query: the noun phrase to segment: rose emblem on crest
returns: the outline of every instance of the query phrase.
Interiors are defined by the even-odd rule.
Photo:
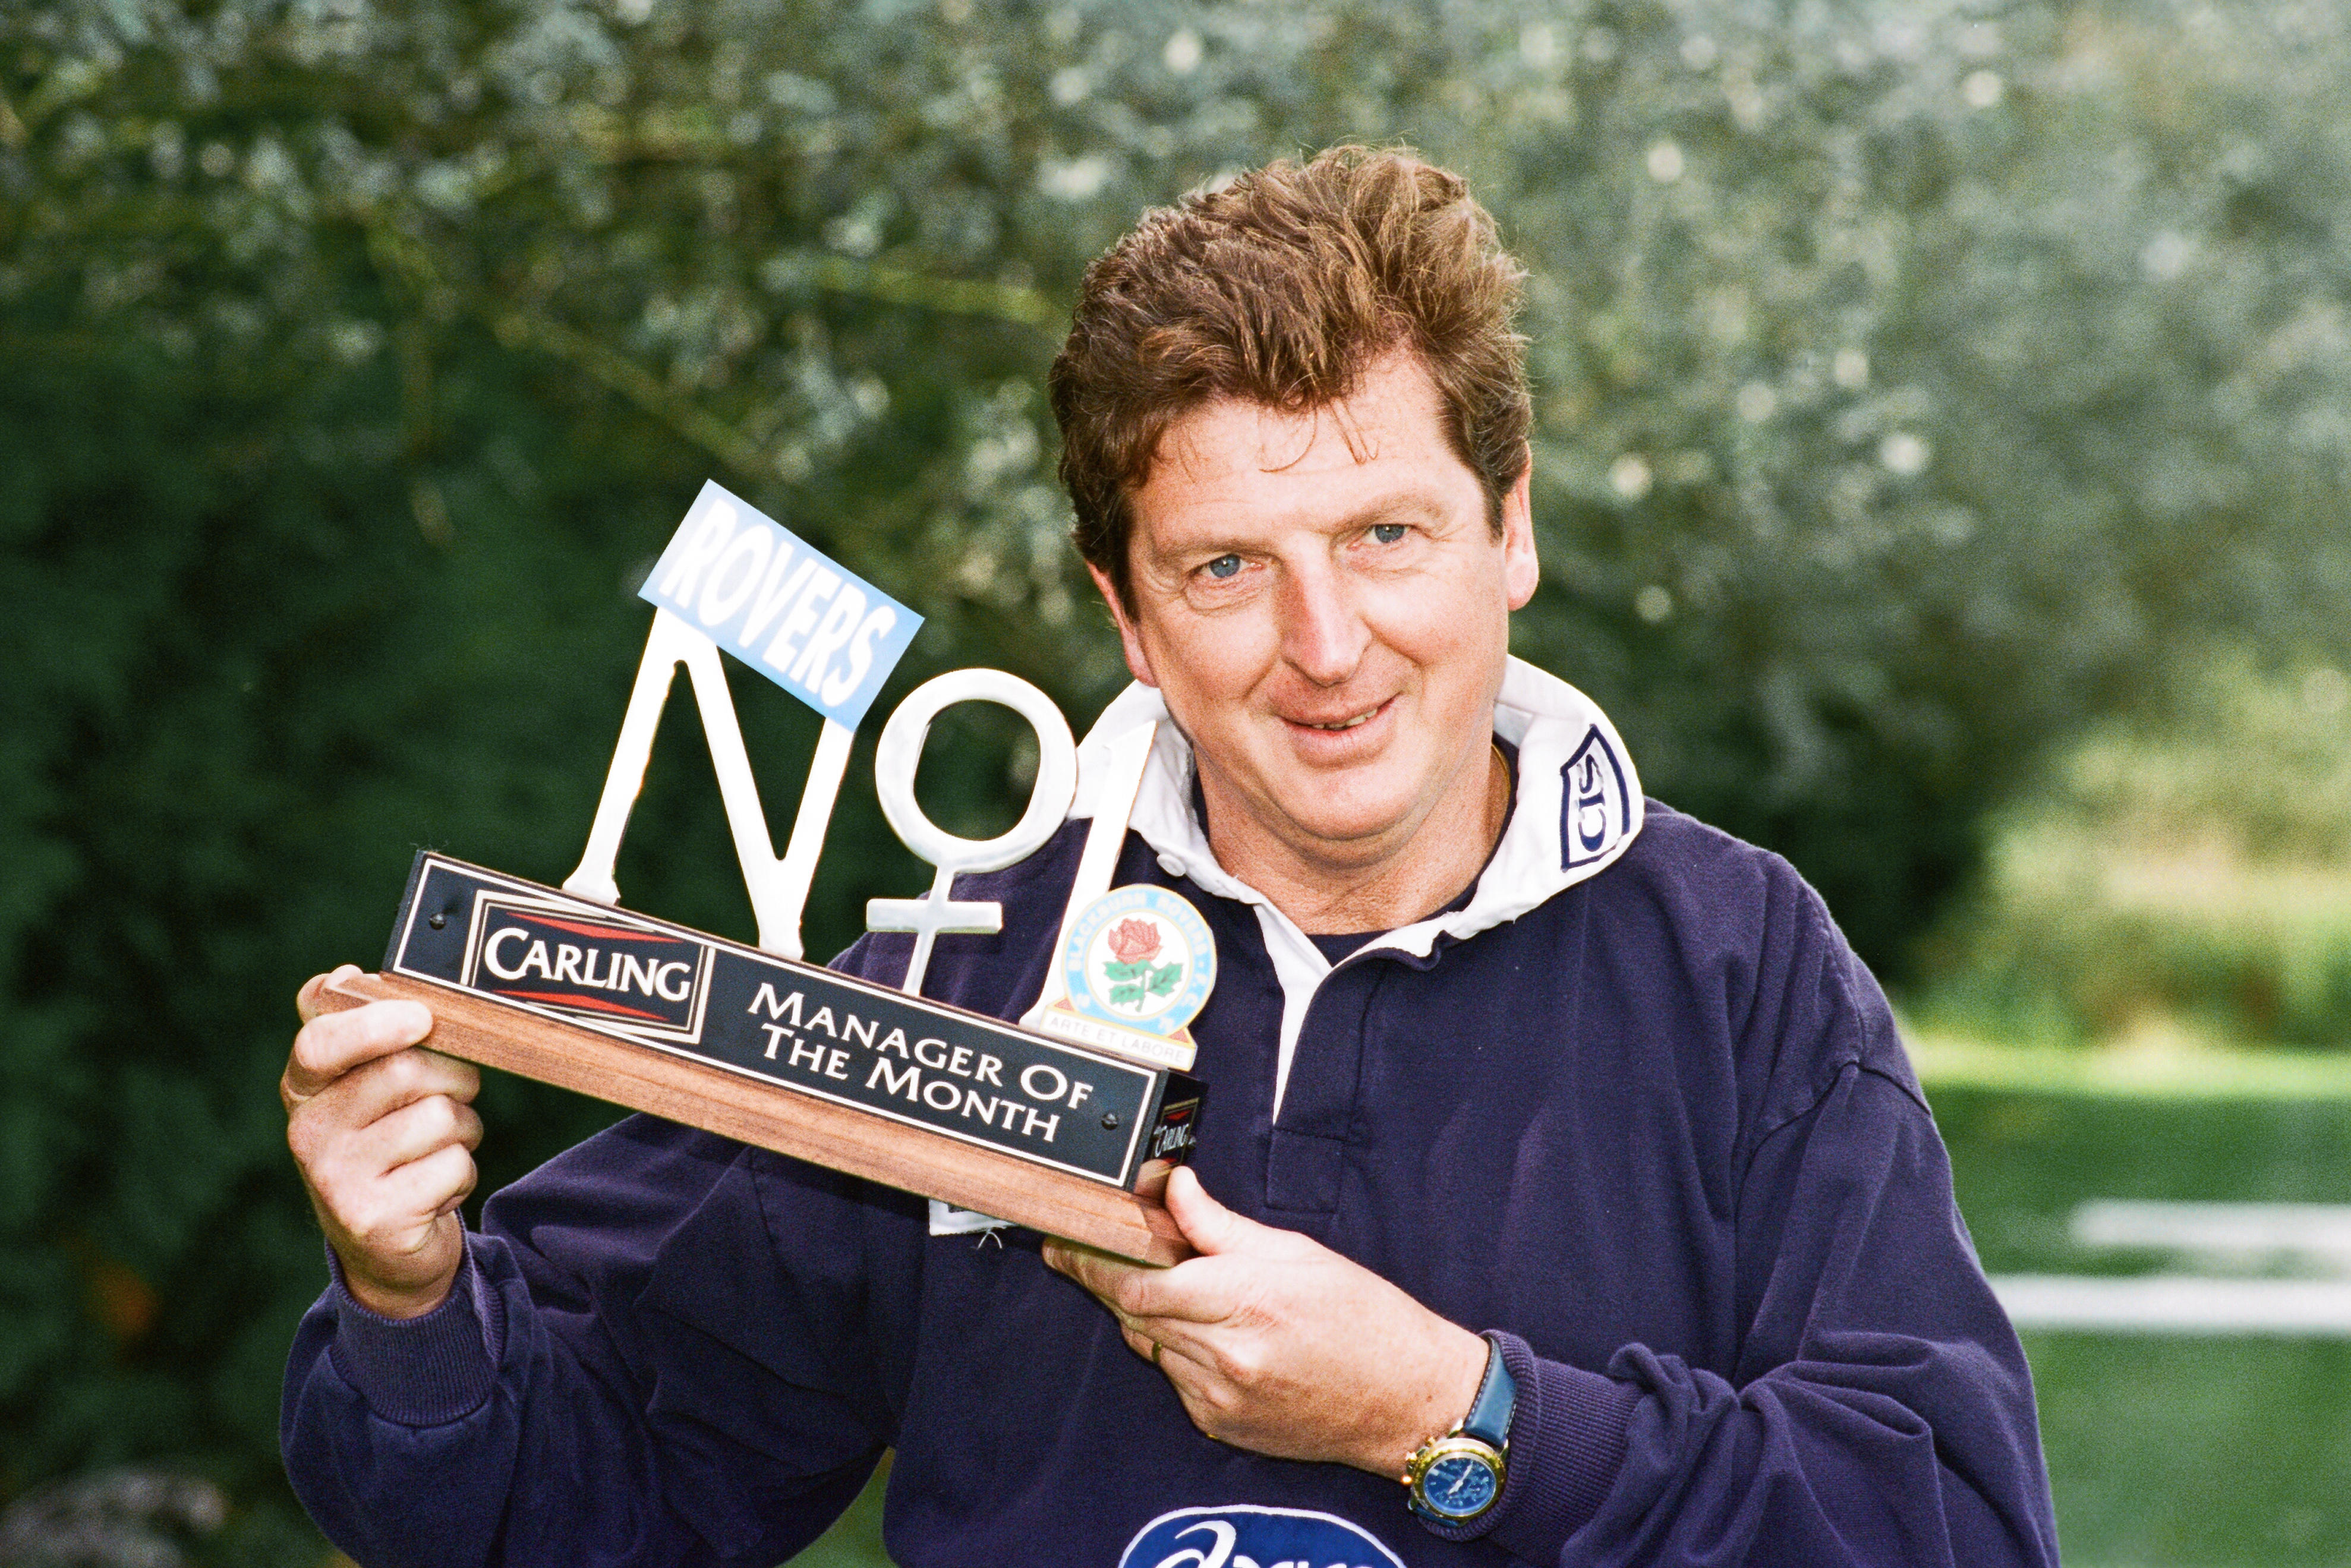
[[[1174,890],[1139,883],[1097,894],[1072,916],[1058,963],[1066,998],[1053,1006],[1120,1029],[1175,1039],[1200,1011],[1213,988],[1217,967],[1215,937],[1196,909]]]
[[[1163,935],[1155,920],[1128,916],[1108,930],[1103,936],[1113,957],[1102,965],[1103,977],[1110,985],[1104,1000],[1111,1008],[1132,1008],[1138,1017],[1149,1009],[1154,1001],[1170,997],[1182,978],[1186,965],[1180,961],[1159,965],[1153,963],[1162,951]]]
[[[1130,965],[1156,956],[1161,947],[1161,936],[1155,923],[1132,917],[1123,920],[1108,933],[1107,941],[1116,960],[1122,965]]]

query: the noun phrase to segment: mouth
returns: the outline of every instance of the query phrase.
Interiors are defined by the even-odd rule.
[[[1346,716],[1324,720],[1291,719],[1288,721],[1299,727],[1327,733],[1343,732],[1359,727],[1380,715],[1389,704],[1384,701],[1363,711]]]

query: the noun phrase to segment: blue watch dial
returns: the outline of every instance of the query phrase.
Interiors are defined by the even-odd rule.
[[[1496,1475],[1490,1464],[1477,1455],[1457,1453],[1441,1457],[1430,1465],[1422,1480],[1421,1490],[1431,1509],[1448,1518],[1468,1518],[1480,1512],[1494,1500],[1498,1490]]]

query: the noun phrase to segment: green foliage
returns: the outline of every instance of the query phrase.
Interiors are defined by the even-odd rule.
[[[2241,659],[2224,659],[2158,723],[2108,723],[2064,753],[2048,785],[2000,813],[1980,894],[1954,917],[1939,946],[1941,980],[1928,1011],[1991,1008],[2012,1019],[2035,1013],[2075,1038],[2156,1033],[2180,1028],[2226,1037],[2351,1048],[2351,685],[2331,665],[2266,678]]]
[[[1145,205],[1271,154],[1344,138],[1407,138],[1469,172],[1533,271],[1537,511],[1547,574],[1517,644],[1609,706],[1656,793],[1791,854],[1888,968],[1974,861],[1978,814],[2080,724],[2164,691],[2182,643],[2262,638],[2340,664],[2346,619],[2344,212],[2351,43],[2324,7],[2062,5],[1577,3],[1541,17],[1496,1],[1357,0],[1318,5],[761,1],[0,0],[0,545],[13,591],[0,641],[0,1492],[131,1457],[193,1464],[227,1484],[252,1542],[271,1537],[275,1366],[322,1272],[270,1098],[303,976],[374,950],[417,844],[552,879],[577,855],[646,616],[632,588],[702,479],[712,473],[931,617],[902,683],[969,662],[1028,674],[1082,721],[1124,677],[1067,546],[1040,382],[1080,268]],[[663,741],[620,873],[630,903],[737,936],[750,926],[697,736],[682,714]],[[1001,827],[1028,762],[1001,716],[948,715],[922,784],[942,821],[968,832]],[[812,947],[852,936],[864,896],[923,880],[881,827],[859,760],[810,915]],[[507,1080],[486,1093],[490,1186],[599,1124],[605,1111]],[[813,727],[781,695],[744,681],[745,726],[780,821]]]

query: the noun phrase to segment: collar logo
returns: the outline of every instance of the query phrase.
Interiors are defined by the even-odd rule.
[[[1140,884],[1113,890],[1089,904],[1075,922],[1061,957],[1071,1007],[1081,1015],[1125,1029],[1168,1036],[1181,1030],[1204,1006],[1215,981],[1216,957],[1212,935],[1196,908],[1179,894],[1156,885]]]
[[[1562,869],[1571,869],[1600,858],[1623,837],[1630,819],[1629,798],[1623,764],[1599,727],[1594,725],[1562,769],[1561,839]]]
[[[461,982],[471,989],[628,1033],[649,1042],[694,1043],[699,1040],[707,999],[711,948],[644,928],[620,917],[583,915],[569,908],[549,908],[526,900],[483,893],[476,899]]]
[[[1119,1568],[1405,1568],[1399,1557],[1358,1525],[1327,1513],[1249,1505],[1178,1510],[1154,1520],[1134,1538],[1120,1559]]]

